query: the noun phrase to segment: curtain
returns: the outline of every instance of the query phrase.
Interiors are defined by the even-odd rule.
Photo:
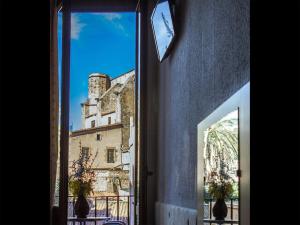
[[[58,126],[59,119],[58,121],[59,113],[59,96],[58,73],[58,65],[57,32],[57,9],[55,0],[50,0],[50,216],[51,214],[54,201],[55,188],[56,178],[57,162],[58,156],[58,130],[59,124]]]

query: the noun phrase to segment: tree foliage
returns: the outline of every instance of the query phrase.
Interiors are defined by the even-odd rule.
[[[220,121],[212,125],[206,132],[204,153],[205,173],[206,177],[210,172],[214,171],[218,171],[219,174],[223,176],[228,176],[228,172],[233,173],[233,165],[237,163],[238,157],[238,130],[237,132],[238,126],[238,121],[235,117],[231,119],[228,119]]]

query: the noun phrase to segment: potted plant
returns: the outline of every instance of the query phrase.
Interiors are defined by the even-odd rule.
[[[93,159],[91,159],[92,153],[84,154],[81,150],[78,160],[73,161],[73,163],[71,167],[72,171],[69,180],[69,190],[73,196],[77,198],[76,202],[74,206],[74,211],[78,218],[86,218],[89,213],[90,208],[86,197],[93,193],[93,185],[96,180],[94,170],[92,170],[92,165],[97,155],[97,153]]]
[[[230,198],[233,192],[233,182],[230,178],[230,177],[225,174],[218,174],[218,173],[214,171],[210,173],[210,174],[208,182],[208,192],[213,199],[217,201],[216,202],[213,208],[213,215],[216,219],[217,220],[224,220],[224,219],[227,215],[228,209],[227,211],[227,206],[225,202],[226,199]]]
[[[217,201],[216,202],[213,208],[213,214],[216,220],[223,220],[227,215],[227,207],[225,203],[226,199],[232,196],[237,183],[235,173],[238,161],[238,119],[234,112],[225,118],[225,117],[208,128],[205,133],[204,162],[205,190],[204,194]]]

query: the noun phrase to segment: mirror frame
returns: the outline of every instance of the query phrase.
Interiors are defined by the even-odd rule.
[[[203,155],[204,143],[204,131],[209,127],[220,120],[229,113],[237,109],[239,117],[238,116],[239,125],[238,129],[239,133],[239,156],[240,160],[239,162],[241,173],[239,187],[239,224],[246,225],[250,225],[250,84],[249,82],[245,85],[221,105],[202,121],[198,124],[197,129],[198,130],[197,137],[198,141],[197,146],[197,213],[197,224],[203,224],[204,207],[204,179],[203,181],[204,173],[204,168],[203,163],[204,159]]]

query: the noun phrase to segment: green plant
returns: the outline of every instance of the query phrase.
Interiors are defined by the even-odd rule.
[[[80,151],[79,158],[78,160],[74,160],[72,165],[71,168],[71,174],[69,178],[69,193],[70,191],[73,196],[80,196],[78,195],[82,193],[86,197],[92,193],[93,193],[93,185],[96,180],[95,172],[92,168],[92,166],[96,157],[98,152],[97,152],[92,160],[92,155],[93,154],[89,153],[86,155],[81,151]],[[80,144],[80,148],[81,150],[81,142]]]
[[[233,114],[229,114],[221,120],[217,122],[208,128],[205,133],[204,162],[205,167],[204,167],[206,182],[205,196],[208,196],[215,199],[227,199],[231,197],[238,197],[238,182],[235,174],[237,166],[238,154],[238,120],[237,115],[235,110]]]
[[[221,175],[216,172],[211,172],[209,177],[208,186],[208,192],[213,199],[226,199],[231,198],[234,190],[233,187],[233,180],[229,179],[225,175],[225,177]]]
[[[239,190],[238,183],[237,182],[233,182],[233,186],[232,184],[233,188],[233,192],[231,196],[231,197],[235,199],[239,198]]]
[[[78,196],[80,192],[81,191],[82,191],[84,196],[86,197],[90,195],[93,191],[92,182],[90,181],[86,182],[82,182],[78,180],[71,179],[69,182],[69,186],[70,192],[71,192],[73,196]],[[81,189],[83,190],[80,190]]]
[[[212,125],[205,133],[204,164],[205,162],[205,177],[212,171],[219,169],[223,169],[218,173],[226,173],[230,172],[230,174],[234,174],[234,169],[233,165],[236,165],[238,158],[238,118],[232,118],[230,119],[225,119],[218,122]]]

